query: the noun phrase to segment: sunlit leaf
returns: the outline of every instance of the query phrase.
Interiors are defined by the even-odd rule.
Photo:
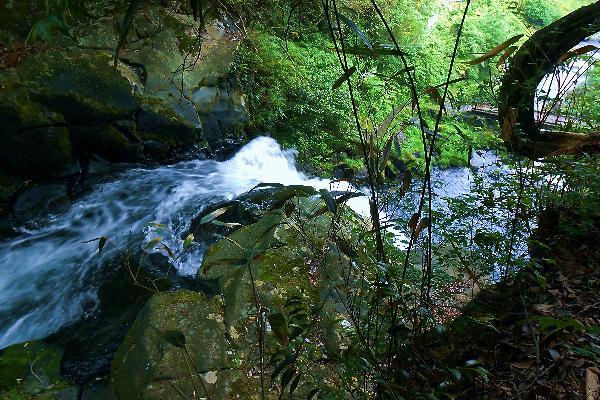
[[[229,206],[225,206],[215,210],[210,213],[206,215],[201,219],[200,224],[205,224],[209,223],[223,214],[229,209]]]
[[[582,55],[590,52],[599,50],[599,48],[593,45],[586,45],[573,50],[567,52],[560,56],[559,62],[564,62],[574,57]]]
[[[499,59],[496,65],[498,67],[504,63],[518,48],[517,46],[511,46],[507,48]]]
[[[468,62],[469,65],[476,65],[481,63],[497,55],[501,52],[521,39],[524,36],[521,34],[515,36],[511,38],[499,45],[495,47],[481,56]]]
[[[158,243],[162,241],[162,239],[161,237],[157,237],[148,242],[144,247],[146,250],[151,249],[153,249]]]
[[[184,248],[189,248],[194,240],[195,239],[194,234],[190,233],[185,239],[183,245]]]

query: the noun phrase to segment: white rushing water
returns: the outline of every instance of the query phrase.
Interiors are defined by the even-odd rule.
[[[102,257],[97,254],[97,242],[83,243],[93,238],[103,236],[120,243],[133,234],[145,233],[149,238],[159,234],[147,227],[149,223],[156,222],[166,225],[171,236],[163,239],[171,245],[180,246],[173,238],[178,237],[187,229],[192,218],[211,203],[235,197],[262,182],[288,184],[301,184],[330,189],[329,181],[307,177],[295,168],[295,151],[282,149],[272,138],[260,137],[250,142],[228,161],[197,160],[153,168],[135,168],[119,174],[107,182],[99,184],[92,191],[75,202],[66,213],[51,215],[35,222],[35,228],[22,228],[18,236],[0,241],[0,349],[15,343],[44,337],[93,309],[96,303],[96,289],[93,277],[103,266],[102,259],[111,256],[110,245],[106,246]],[[195,275],[201,261],[201,249],[178,262],[176,267],[182,275]],[[357,212],[367,215],[369,202],[363,197],[351,199],[351,205]],[[346,186],[330,188],[336,190],[348,190]]]

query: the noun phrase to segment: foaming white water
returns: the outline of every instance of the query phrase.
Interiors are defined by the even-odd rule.
[[[83,243],[93,238],[104,236],[123,246],[128,246],[127,239],[137,234],[145,234],[149,239],[160,235],[174,250],[181,244],[177,239],[188,227],[191,219],[211,203],[232,198],[249,190],[260,182],[311,185],[319,189],[346,190],[353,189],[346,183],[340,183],[331,188],[329,181],[307,177],[295,168],[295,151],[283,150],[272,138],[260,137],[250,142],[228,161],[220,162],[201,160],[182,162],[174,165],[155,168],[137,168],[117,175],[111,181],[100,184],[90,193],[80,199],[64,214],[52,216],[36,222],[37,229],[22,229],[21,234],[16,237],[0,241],[0,349],[11,344],[43,337],[93,309],[96,303],[96,287],[104,265],[102,261],[114,256],[114,250],[107,245],[101,258],[97,253],[97,242]],[[202,248],[178,261],[176,266],[181,274],[193,275],[199,267]],[[351,199],[350,206],[367,217],[369,208],[367,197]],[[158,222],[167,226],[166,230],[159,232],[148,228],[149,222]]]

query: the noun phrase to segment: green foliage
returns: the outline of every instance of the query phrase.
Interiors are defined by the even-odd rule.
[[[524,6],[523,4],[524,13],[528,21],[536,25],[543,26],[549,25],[551,23],[560,18],[562,13],[556,0],[524,0]]]

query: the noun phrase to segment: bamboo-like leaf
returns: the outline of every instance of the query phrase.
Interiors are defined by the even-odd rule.
[[[224,226],[222,227],[232,228],[237,227],[242,225],[240,223],[232,222],[231,223],[225,222],[220,221],[215,219],[216,220],[211,221],[211,224],[218,226]]]
[[[427,218],[423,218],[419,223],[416,228],[414,232],[414,236],[417,237],[418,237],[421,232],[425,229],[429,227],[430,223],[429,219]]]
[[[202,0],[190,0],[192,11],[193,17],[196,22],[200,17],[200,20],[202,20],[203,7]]]
[[[106,237],[103,236],[99,238],[98,247],[98,252],[101,253],[106,244],[108,240]]]
[[[408,223],[408,227],[410,232],[415,232],[420,215],[419,213],[414,213],[411,217]]]
[[[158,237],[153,239],[144,246],[144,248],[148,250],[149,249],[153,249],[157,244],[161,242],[162,238],[160,237]]]
[[[476,65],[481,63],[497,55],[504,50],[515,43],[524,36],[521,34],[515,36],[511,38],[499,45],[490,50],[481,56],[468,62],[467,64],[472,65]]]
[[[446,83],[446,82],[441,83],[434,86],[432,87],[437,89],[438,88],[445,87],[447,83],[449,85],[450,85],[467,80],[470,78],[467,76],[462,76],[464,77],[456,78],[451,80]]]
[[[425,89],[425,91],[435,103],[441,106],[444,106],[444,102],[442,97],[438,90],[438,88],[433,86]]]
[[[227,207],[222,207],[218,209],[213,211],[205,216],[201,219],[200,224],[206,224],[211,222],[218,217],[226,212],[229,208],[229,206],[225,206]]]
[[[402,187],[401,189],[403,193],[407,192],[410,187],[411,182],[412,178],[412,174],[410,170],[408,168],[404,173],[402,183]]]
[[[344,203],[353,198],[358,197],[364,196],[364,193],[358,192],[346,192],[340,196],[335,199],[336,202],[338,206]]]
[[[319,388],[314,388],[316,389],[312,389],[308,394],[306,398],[307,400],[311,400],[315,395],[317,395],[320,390]]]
[[[396,79],[402,75],[402,74],[411,72],[415,70],[415,67],[413,66],[409,66],[408,68],[404,68],[398,71],[388,78],[391,79]]]
[[[473,143],[473,140],[462,131],[457,125],[453,124],[454,129],[455,127],[456,133],[456,134],[462,138],[466,143]]]
[[[571,51],[569,51],[565,53],[561,56],[559,60],[560,62],[564,62],[571,58],[585,54],[590,52],[599,50],[599,48],[593,45],[586,45]]]
[[[289,368],[282,374],[281,380],[281,384],[282,390],[285,389],[293,376],[296,370],[293,366]]]
[[[294,379],[290,385],[290,394],[291,396],[298,386],[300,378],[302,374],[303,373],[299,373]]]
[[[359,28],[356,24],[347,17],[344,15],[340,13],[338,13],[339,18],[343,22],[358,35],[369,49],[370,49],[374,48],[366,36]]]
[[[337,203],[335,199],[329,191],[325,189],[322,189],[319,191],[321,196],[327,207],[330,212],[335,213],[337,210]]]
[[[504,63],[517,49],[519,47],[515,46],[510,46],[505,50],[503,54],[498,61],[496,65],[498,67]]]
[[[334,83],[332,86],[332,90],[338,89],[341,85],[353,75],[356,71],[357,70],[355,66],[353,66],[348,69],[347,73],[343,73]]]
[[[394,107],[391,112],[381,124],[377,127],[376,131],[376,135],[378,138],[385,134],[385,133],[393,121],[399,114],[403,109],[405,107]]]
[[[165,244],[163,244],[162,247],[167,253],[171,259],[175,259],[176,258],[174,254],[170,248]]]
[[[289,338],[289,333],[287,320],[282,313],[273,313],[268,316],[268,320],[272,331],[278,341],[284,346],[288,344]]]
[[[365,47],[345,47],[346,54],[350,54],[360,56],[376,57],[379,56],[396,56],[403,55],[406,54],[393,48],[383,47],[373,47],[372,49]],[[330,51],[336,51],[336,48],[329,48]]]
[[[398,137],[399,133],[396,133],[389,136],[384,147],[384,148],[380,161],[379,167],[379,171],[383,171],[385,167],[388,162],[391,155],[391,150],[395,139]],[[408,124],[409,123],[407,123],[402,126],[400,131],[404,130]]]

